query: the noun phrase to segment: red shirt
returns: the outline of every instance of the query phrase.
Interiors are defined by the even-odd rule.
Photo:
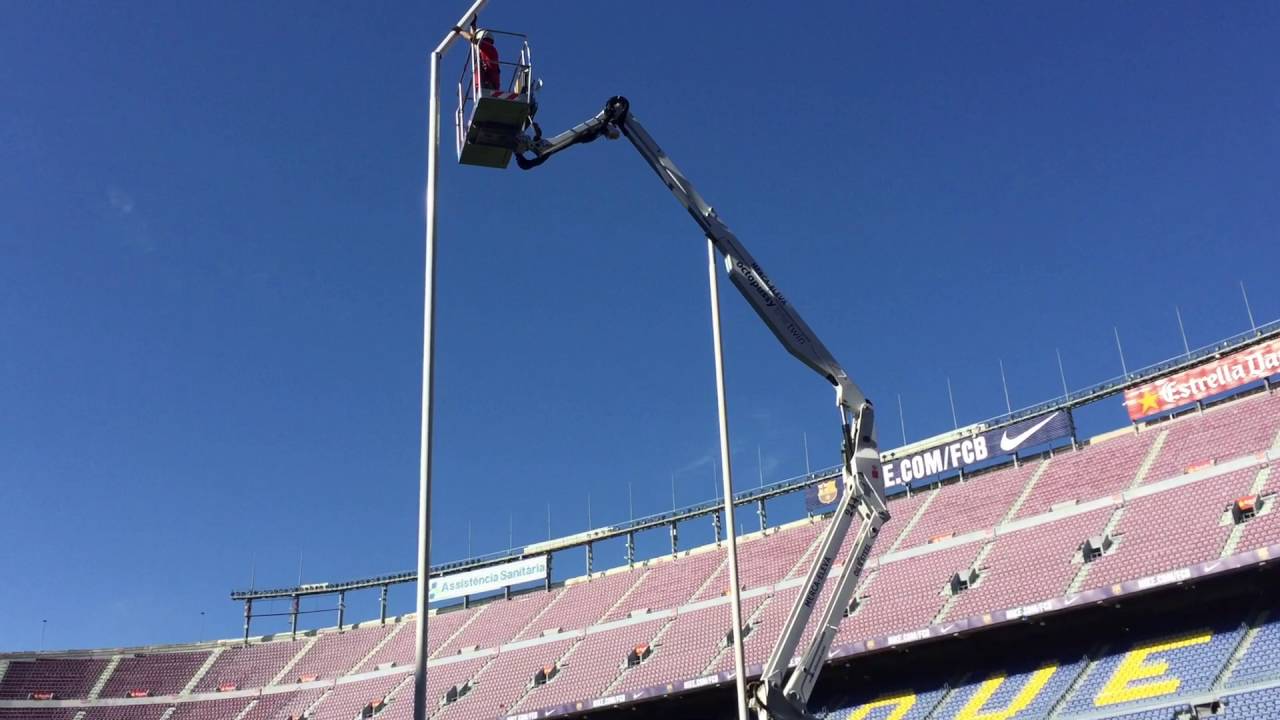
[[[481,88],[494,90],[499,89],[501,84],[500,75],[499,55],[495,44],[491,41],[486,40],[479,43],[479,63],[478,72]]]

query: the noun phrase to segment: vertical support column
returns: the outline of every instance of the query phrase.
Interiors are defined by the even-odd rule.
[[[252,606],[253,602],[252,598],[247,598],[245,601],[244,618],[244,632],[243,641],[245,645],[248,645],[252,614]]]
[[[746,680],[742,628],[741,592],[737,561],[736,528],[734,516],[733,491],[726,394],[720,319],[717,256],[713,241],[708,236],[707,245],[713,339],[720,441],[721,466],[723,475],[724,514],[728,529],[727,554],[731,604],[731,619],[738,716],[739,720],[748,720]]]
[[[721,543],[722,539],[722,524],[720,512],[717,512],[712,514],[713,520],[713,525],[715,541],[717,545]]]
[[[626,560],[629,566],[634,565],[635,559],[635,547],[634,532],[628,532],[626,535]]]
[[[553,555],[549,552],[546,556],[547,560],[547,574],[544,585],[545,591],[550,591],[552,588],[552,567]]]
[[[387,602],[389,586],[385,584],[381,586],[380,595],[380,625],[385,625],[387,616]]]
[[[585,550],[586,573],[588,575],[592,574],[593,558],[593,542],[588,541],[585,546],[586,552]]]
[[[300,601],[300,597],[296,594],[292,596],[291,617],[291,639],[296,639]]]
[[[338,592],[338,629],[340,632],[344,629],[345,607],[345,590],[343,590]]]
[[[759,530],[764,531],[767,527],[767,516],[766,505],[764,499],[759,499],[757,502],[757,513],[759,521]]]
[[[678,531],[677,527],[678,523],[674,520],[669,524],[671,548],[671,554],[674,555],[678,552]]]

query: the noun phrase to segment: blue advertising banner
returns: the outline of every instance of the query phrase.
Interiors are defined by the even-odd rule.
[[[1012,454],[1025,447],[1030,447],[1072,435],[1073,427],[1070,411],[1061,410],[1024,420],[1006,427],[981,433],[891,459],[885,459],[884,469],[887,486],[914,482],[979,463],[1004,455]]]

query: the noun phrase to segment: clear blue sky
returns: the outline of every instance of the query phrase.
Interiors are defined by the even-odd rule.
[[[0,41],[0,650],[37,647],[44,617],[50,649],[185,640],[205,637],[237,635],[240,608],[225,597],[232,587],[293,584],[302,553],[304,582],[335,580],[412,568],[415,552],[427,52],[464,8],[452,3],[26,3],[7,6]],[[1131,368],[1180,353],[1175,304],[1194,346],[1248,327],[1237,281],[1246,282],[1259,321],[1279,318],[1280,136],[1280,8],[1273,3],[900,4],[733,7],[710,3],[562,4],[494,2],[485,24],[530,32],[544,88],[540,121],[551,132],[581,121],[619,92],[716,207],[839,358],[883,408],[885,445],[897,442],[896,393],[901,393],[911,439],[950,428],[945,381],[951,376],[962,423],[1003,410],[997,360],[1003,358],[1015,407],[1058,394],[1057,347],[1073,387],[1119,374],[1111,327],[1118,325]],[[464,556],[470,522],[475,553],[505,548],[510,517],[516,543],[544,538],[547,500],[555,534],[585,530],[588,492],[597,525],[626,518],[629,483],[638,515],[668,508],[673,471],[681,504],[712,496],[715,425],[704,245],[698,231],[624,141],[578,147],[531,173],[444,166],[441,173],[436,558]],[[836,462],[836,416],[828,386],[784,353],[739,298],[726,295],[724,320],[738,484],[755,483],[757,446],[769,481],[803,471],[802,435],[807,432],[815,466]],[[1123,424],[1119,401],[1085,415],[1086,433]],[[374,614],[373,595],[351,598],[354,618]],[[451,103],[446,103],[442,149],[451,154]],[[463,59],[447,57],[446,99]],[[608,547],[597,565],[618,563],[622,551]]]

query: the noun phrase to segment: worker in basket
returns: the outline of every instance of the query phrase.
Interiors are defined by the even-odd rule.
[[[476,65],[475,71],[480,89],[495,91],[500,89],[501,83],[501,74],[498,51],[492,35],[489,31],[482,29],[468,31],[459,27],[453,29],[461,36],[477,46],[479,59]]]

